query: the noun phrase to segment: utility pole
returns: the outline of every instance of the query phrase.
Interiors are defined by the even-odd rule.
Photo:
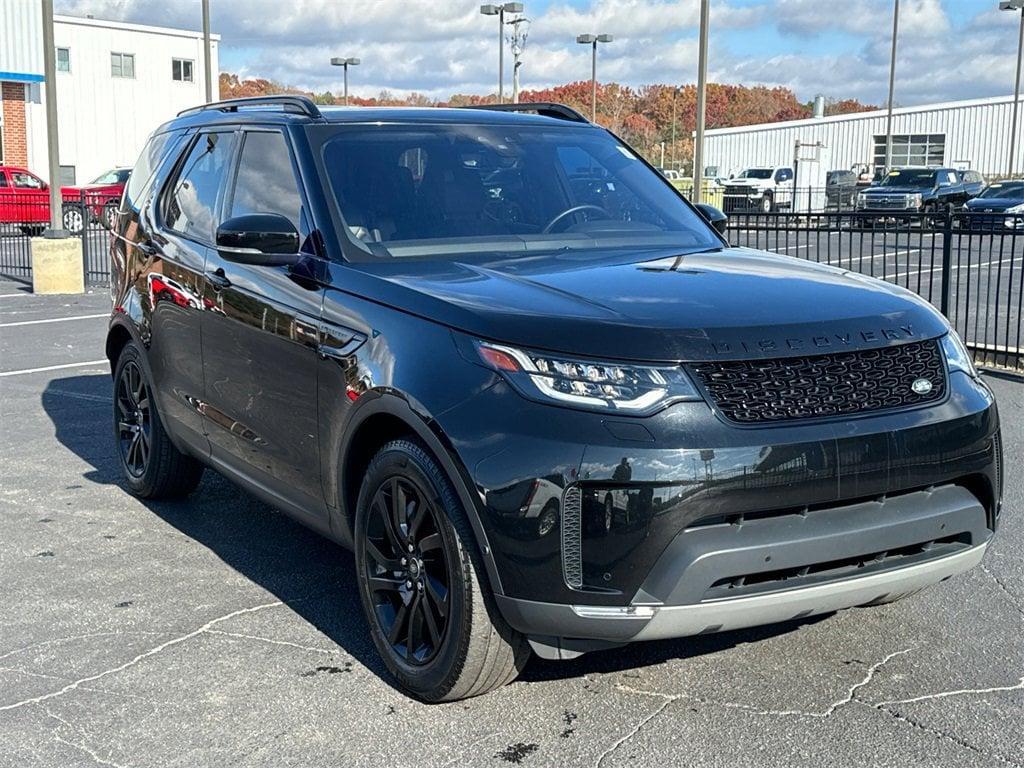
[[[895,73],[897,50],[897,45],[899,10],[899,0],[894,0],[893,24],[889,81],[889,91],[887,109],[885,167],[886,173],[891,169],[892,149],[892,119],[894,95]]]
[[[206,103],[213,102],[213,77],[211,59],[211,46],[210,15],[209,0],[202,0],[202,14],[204,49],[205,93]]]
[[[56,91],[56,69],[54,35],[53,0],[42,0],[43,44],[44,54],[45,103],[47,130],[49,178],[49,229],[46,233],[46,237],[55,238],[67,237],[69,233],[62,228],[62,204],[60,172]]]
[[[519,103],[521,57],[525,49],[529,30],[530,20],[523,15],[508,22],[513,31],[510,37],[513,60],[513,80],[512,103]]]
[[[1009,149],[1008,176],[1013,177],[1015,168],[1015,159],[1020,91],[1022,53],[1024,53],[1024,0],[1005,0],[999,4],[999,10],[1020,11],[1021,17],[1019,35],[1017,61],[1015,73],[1015,80],[1014,97],[1012,109],[1011,128]]]
[[[698,73],[696,127],[694,147],[693,176],[693,190],[691,198],[693,203],[701,203],[702,193],[703,165],[703,146],[705,125],[707,65],[708,48],[709,0],[701,0]]]

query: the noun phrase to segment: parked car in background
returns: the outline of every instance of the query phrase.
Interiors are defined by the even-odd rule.
[[[961,182],[964,188],[964,192],[968,199],[974,198],[982,193],[986,186],[986,181],[984,177],[980,172],[973,170],[963,170],[959,172]]]
[[[964,208],[971,216],[967,218],[967,225],[972,228],[985,229],[1019,229],[1024,227],[1024,180],[1017,179],[995,182],[989,185],[976,197],[967,201]],[[1008,214],[1021,214],[1021,216],[1012,216]],[[987,217],[983,214],[994,214]]]
[[[49,185],[40,178],[26,169],[15,166],[0,166],[0,224],[15,224],[25,233],[34,236],[41,234],[49,222]],[[102,175],[86,186],[61,186],[62,208],[61,219],[63,228],[77,235],[93,220],[97,220],[110,227],[131,169],[115,169]]]
[[[853,209],[856,205],[858,186],[858,175],[852,170],[833,170],[826,173],[826,206],[842,209]]]
[[[724,194],[724,208],[725,212],[753,210],[766,213],[783,208],[789,208],[792,202],[794,173],[792,168],[783,166],[764,166],[745,169],[727,182]]]
[[[111,228],[125,187],[131,172],[131,167],[118,167],[105,172],[86,185],[80,188],[86,195],[88,207],[93,218],[99,221],[107,228]]]
[[[862,191],[857,198],[857,209],[867,213],[902,213],[937,212],[949,204],[960,206],[980,191],[975,182],[965,183],[960,171],[952,168],[907,167],[892,170],[877,184]]]

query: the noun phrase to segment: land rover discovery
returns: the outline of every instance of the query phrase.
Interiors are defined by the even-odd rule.
[[[635,641],[725,631],[892,601],[979,564],[999,522],[1000,446],[996,402],[949,323],[924,300],[892,284],[798,259],[734,247],[650,165],[618,138],[564,106],[540,104],[471,109],[319,108],[300,96],[217,102],[185,112],[153,133],[130,177],[112,239],[113,310],[105,348],[113,372],[113,431],[127,489],[145,500],[186,495],[196,489],[205,466],[220,472],[256,496],[354,551],[356,584],[376,648],[400,686],[426,701],[454,700],[483,693],[513,680],[531,652],[559,659]]]

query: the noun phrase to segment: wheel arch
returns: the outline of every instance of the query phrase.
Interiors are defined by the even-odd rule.
[[[361,479],[374,455],[386,443],[401,437],[410,437],[420,441],[446,474],[467,513],[494,594],[504,594],[487,536],[482,523],[478,497],[470,490],[473,486],[470,476],[454,448],[436,420],[412,406],[408,400],[396,393],[384,392],[376,396],[364,395],[349,423],[339,455],[337,497],[341,530],[336,530],[336,535],[351,542],[353,537],[355,510]]]
[[[112,374],[122,350],[134,338],[126,323],[120,322],[115,322],[110,327],[107,333],[105,344],[105,354],[110,364]]]

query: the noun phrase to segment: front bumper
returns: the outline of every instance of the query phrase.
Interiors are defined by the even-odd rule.
[[[948,396],[933,405],[842,420],[741,427],[727,422],[704,402],[680,403],[648,418],[621,418],[526,402],[502,381],[441,416],[439,426],[452,440],[478,494],[480,519],[487,536],[484,549],[495,565],[498,605],[511,626],[533,637],[588,639],[616,643],[729,629],[800,617],[891,598],[933,583],[977,563],[998,523],[1000,486],[998,416],[992,395],[983,383],[957,372],[950,374]],[[542,494],[547,516],[533,513]]]
[[[965,487],[949,486],[809,513],[765,518],[742,523],[725,523],[684,531],[672,541],[648,576],[633,602],[627,606],[566,605],[499,597],[499,604],[513,628],[544,637],[597,639],[615,643],[703,634],[801,618],[867,604],[891,601],[968,569],[980,562],[992,535],[983,505]]]

